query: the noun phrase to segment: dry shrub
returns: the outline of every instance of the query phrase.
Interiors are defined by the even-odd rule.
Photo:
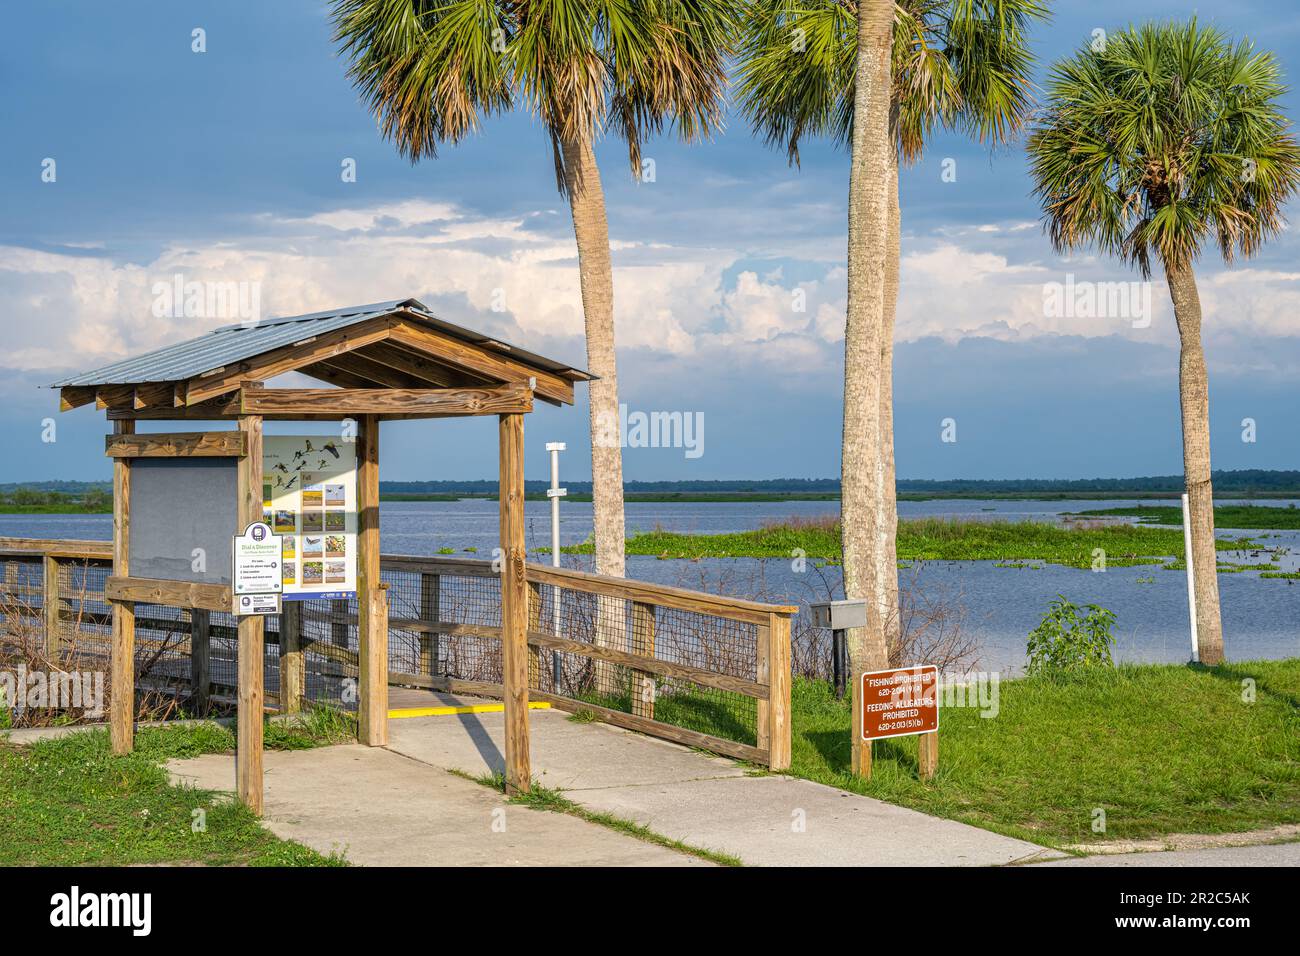
[[[776,591],[767,583],[767,561],[761,560],[717,568],[705,565],[682,572],[680,586],[774,604],[800,603],[801,610],[792,623],[792,672],[796,675],[826,680],[832,677],[832,636],[829,630],[813,627],[807,607],[810,603],[843,599],[842,571],[838,565],[809,561],[802,581],[804,594],[795,596]],[[922,561],[900,570],[899,619],[899,638],[890,648],[890,666],[928,664],[937,666],[943,673],[966,672],[978,662],[979,642],[965,630],[966,611],[959,592],[954,594],[942,587],[922,588],[919,582]],[[836,523],[834,518],[808,519],[809,524],[828,528]]]
[[[108,642],[102,634],[89,633],[83,628],[79,610],[53,652],[46,639],[42,609],[29,603],[28,596],[41,590],[39,585],[19,583],[11,573],[0,591],[0,673],[43,674],[50,683],[80,678],[86,674],[102,674],[102,700],[99,715],[88,714],[85,705],[65,708],[49,706],[16,708],[14,701],[5,700],[0,723],[13,727],[34,727],[103,722],[107,720],[112,701]],[[178,697],[149,690],[137,694],[137,720],[161,720],[173,716],[178,707]],[[74,595],[67,595],[70,604],[80,609],[87,603]]]

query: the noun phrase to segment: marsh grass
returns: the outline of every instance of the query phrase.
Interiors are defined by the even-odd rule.
[[[1012,522],[926,518],[899,521],[897,547],[899,561],[953,560],[1038,561],[1084,569],[1092,568],[1096,550],[1104,551],[1107,566],[1118,567],[1163,563],[1168,557],[1183,557],[1182,531],[1120,522],[1086,520],[1060,525],[1032,521]],[[838,519],[814,520],[790,519],[752,531],[716,535],[688,534],[656,530],[638,533],[627,539],[627,554],[684,559],[717,558],[791,558],[801,553],[811,559],[838,561],[842,555]],[[1216,543],[1221,550],[1252,548],[1256,543],[1248,538],[1223,538]],[[564,550],[576,553],[591,553],[590,541]]]
[[[1215,528],[1241,530],[1300,530],[1300,509],[1293,505],[1286,507],[1276,507],[1252,505],[1226,505],[1214,507]],[[1181,527],[1183,519],[1181,506],[1153,506],[1143,505],[1081,511],[1079,515],[1109,518],[1116,517],[1132,517],[1145,524]]]

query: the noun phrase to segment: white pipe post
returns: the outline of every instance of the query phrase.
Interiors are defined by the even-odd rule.
[[[560,523],[560,498],[567,495],[567,489],[559,486],[559,452],[566,450],[566,444],[562,442],[546,443],[546,450],[551,454],[551,486],[547,492],[551,507],[551,543],[552,565],[558,568],[561,564]],[[561,615],[561,589],[557,584],[553,589],[553,634],[560,637]],[[553,670],[554,692],[559,694],[562,672],[561,661],[558,651],[553,651]]]
[[[1184,492],[1182,499],[1183,524],[1190,627],[1192,662],[1199,662],[1199,647],[1197,621],[1191,522],[1189,495]]]

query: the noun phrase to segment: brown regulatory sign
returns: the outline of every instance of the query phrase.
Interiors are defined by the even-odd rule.
[[[924,665],[864,673],[861,677],[859,699],[862,710],[862,737],[868,740],[938,731],[938,673],[936,665]]]

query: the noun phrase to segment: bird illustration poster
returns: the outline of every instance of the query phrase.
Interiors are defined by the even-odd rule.
[[[299,436],[267,435],[264,439],[264,485],[266,509],[274,516],[276,532],[295,543],[284,548],[284,600],[335,599],[354,597],[356,587],[357,495],[355,444],[327,435]]]

